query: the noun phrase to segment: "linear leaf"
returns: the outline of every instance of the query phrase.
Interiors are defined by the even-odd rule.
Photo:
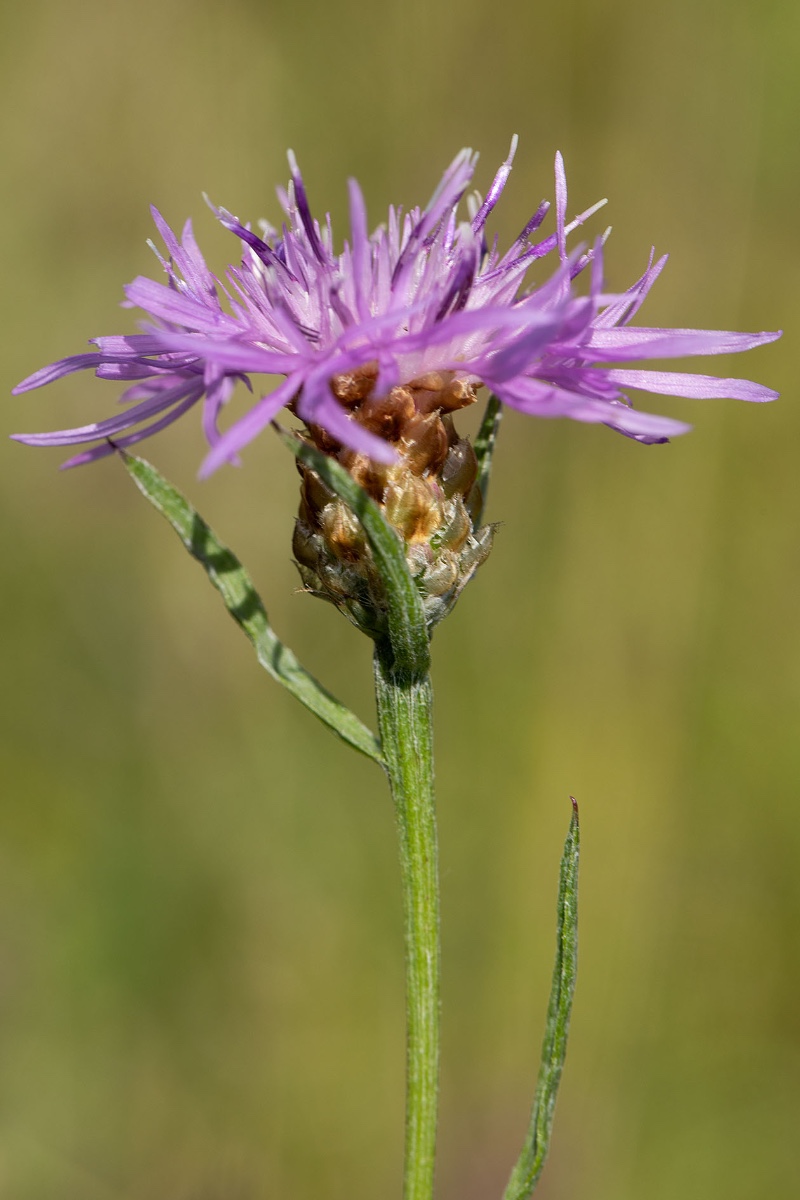
[[[276,429],[284,442],[305,465],[313,469],[333,492],[348,505],[363,527],[385,587],[388,613],[389,636],[397,669],[414,677],[425,672],[429,665],[429,638],[421,598],[409,570],[400,538],[386,521],[378,507],[339,462],[276,424]]]
[[[478,463],[478,473],[470,495],[470,514],[476,528],[481,525],[486,504],[491,473],[493,456],[502,417],[502,404],[492,393],[489,397],[484,415],[475,441],[474,448]]]
[[[220,594],[229,612],[254,646],[259,663],[303,704],[348,744],[382,765],[383,760],[378,740],[356,715],[329,693],[298,661],[292,651],[281,642],[270,625],[266,610],[249,576],[235,555],[221,543],[208,525],[182,494],[145,460],[120,452],[124,464],[142,493],[169,522],[189,552],[204,568],[211,582]]]
[[[548,1151],[556,1099],[566,1053],[570,1015],[575,985],[577,962],[577,901],[580,834],[577,803],[572,797],[573,813],[562,857],[559,886],[556,955],[537,1085],[526,1141],[512,1173],[503,1200],[525,1200],[533,1191],[540,1177]]]

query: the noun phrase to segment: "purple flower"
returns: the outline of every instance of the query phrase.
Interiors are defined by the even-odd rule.
[[[336,442],[381,462],[393,462],[397,455],[388,441],[353,418],[335,382],[365,369],[376,375],[375,396],[436,371],[472,388],[484,385],[506,404],[528,414],[605,424],[643,443],[661,442],[690,428],[685,423],[634,409],[624,392],[632,390],[698,398],[727,397],[753,401],[773,400],[777,393],[747,380],[629,367],[634,360],[737,352],[775,340],[780,334],[653,328],[630,325],[667,259],[650,260],[644,274],[623,294],[604,290],[601,238],[589,250],[567,253],[566,236],[601,206],[596,205],[566,224],[567,190],[561,155],[555,161],[556,233],[534,240],[550,206],[544,201],[504,256],[486,239],[485,225],[506,184],[516,147],[516,137],[483,202],[474,193],[466,199],[471,220],[457,220],[457,208],[472,179],[477,157],[465,149],[453,160],[426,208],[407,212],[390,207],[387,222],[369,235],[363,194],[354,179],[349,182],[351,237],[337,255],[329,216],[321,226],[311,215],[305,187],[292,153],[289,190],[278,195],[287,218],[280,231],[264,223],[259,236],[224,209],[214,210],[221,223],[244,243],[241,265],[229,268],[224,282],[210,274],[187,221],[180,241],[155,209],[153,215],[169,256],[161,259],[166,283],[139,276],[126,289],[127,305],[141,308],[150,318],[139,334],[95,338],[97,350],[63,359],[29,377],[14,390],[18,394],[88,367],[99,377],[127,382],[119,415],[80,428],[14,436],[29,445],[93,445],[63,465],[89,462],[158,432],[202,400],[203,427],[211,448],[200,473],[207,474],[232,459],[287,406]],[[283,375],[286,379],[222,433],[217,421],[239,380],[252,390],[253,374]],[[553,274],[538,286],[523,286],[529,267],[551,253],[559,262]],[[574,280],[588,267],[589,283],[585,296],[574,291]]]

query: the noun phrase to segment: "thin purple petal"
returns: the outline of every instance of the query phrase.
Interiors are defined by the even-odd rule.
[[[327,259],[311,214],[304,183],[293,151],[289,150],[287,155],[294,186],[296,201],[301,220],[313,252],[321,264],[325,264]]]
[[[565,224],[567,201],[567,185],[563,158],[560,151],[555,156],[555,185],[557,236],[558,253],[563,264],[566,260],[566,239]]]
[[[62,359],[32,374],[12,389],[12,394],[17,395],[38,388],[77,371],[99,366],[105,356],[96,352],[89,352]]]
[[[612,369],[606,372],[607,377],[622,386],[654,393],[700,399],[726,398],[754,402],[766,402],[778,398],[778,393],[764,386],[744,379],[734,378],[722,378],[698,374],[642,370]]]
[[[594,329],[589,338],[580,348],[589,358],[607,360],[650,357],[679,357],[699,355],[711,355],[744,351],[775,341],[781,336],[781,332],[739,333],[730,331],[629,327],[611,330]]]
[[[200,468],[199,477],[206,478],[224,464],[229,462],[272,421],[283,406],[293,398],[302,382],[291,376],[273,392],[263,397],[241,418],[222,435],[207,455]]]
[[[71,458],[62,463],[60,469],[64,470],[92,462],[135,444],[161,431],[174,422],[195,405],[201,393],[199,391],[188,396],[184,401],[158,420],[130,434],[106,440],[98,445]]]
[[[198,385],[196,380],[189,381],[183,380],[177,385],[164,393],[152,397],[114,417],[92,424],[63,430],[33,434],[12,434],[12,439],[34,446],[67,445],[78,444],[100,438],[112,437],[142,420],[158,413],[183,399],[187,392],[193,393],[196,400],[202,393],[202,382]]]
[[[352,244],[353,281],[358,313],[362,320],[370,316],[368,299],[370,280],[370,245],[367,227],[367,217],[363,194],[356,180],[351,178],[348,182],[349,191]]]
[[[473,231],[477,233],[482,229],[488,216],[495,206],[501,195],[511,171],[518,144],[518,135],[514,134],[512,138],[509,154],[506,160],[498,170],[485,199],[472,223]]]
[[[183,350],[240,372],[253,372],[269,374],[285,374],[297,369],[299,356],[271,352],[251,343],[217,339],[200,335],[163,331],[162,344],[165,349]]]

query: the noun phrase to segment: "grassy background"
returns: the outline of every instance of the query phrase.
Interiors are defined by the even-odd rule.
[[[517,130],[522,148],[495,226],[507,240],[552,187],[552,153],[565,152],[573,212],[608,194],[608,279],[623,288],[641,271],[651,244],[673,257],[641,319],[666,324],[788,330],[781,344],[712,369],[759,378],[785,393],[776,406],[666,401],[658,408],[696,421],[696,431],[668,447],[644,448],[604,430],[507,416],[488,515],[503,523],[492,559],[435,640],[444,899],[443,1200],[498,1197],[526,1121],[550,971],[557,862],[574,791],[584,816],[582,963],[571,1047],[551,1160],[539,1194],[546,1200],[792,1200],[798,1190],[800,816],[797,321],[800,8],[789,0],[677,0],[672,5],[564,0],[558,5],[410,0],[405,6],[202,0],[32,0],[0,14],[4,387],[98,334],[134,328],[117,306],[123,281],[151,269],[149,202],[178,224],[188,215],[218,269],[232,246],[204,208],[202,190],[243,217],[274,215],[288,145],[297,150],[315,209],[331,209],[341,234],[349,173],[361,178],[375,222],[390,201],[421,202],[462,144],[480,148],[482,188]],[[60,476],[58,455],[0,442],[3,668],[0,851],[0,1195],[11,1200],[340,1200],[400,1194],[403,1032],[399,898],[391,815],[378,772],[337,744],[260,672],[210,588],[114,462]],[[369,646],[331,610],[297,594],[289,547],[297,479],[286,455],[266,437],[246,454],[246,468],[196,483],[200,422],[190,419],[146,449],[250,564],[279,631],[328,685],[369,715]],[[4,405],[6,430],[57,428],[111,412],[113,387],[78,377]]]

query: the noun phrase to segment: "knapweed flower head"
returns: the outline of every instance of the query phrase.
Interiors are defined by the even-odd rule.
[[[620,295],[604,291],[601,243],[584,253],[567,253],[567,235],[600,206],[595,206],[566,224],[567,190],[561,155],[556,157],[556,232],[538,241],[535,236],[550,206],[543,202],[505,255],[486,239],[485,226],[510,174],[515,144],[484,199],[469,197],[471,220],[458,220],[458,207],[472,180],[477,156],[465,149],[450,164],[427,207],[406,212],[390,207],[387,222],[370,235],[361,189],[349,181],[351,237],[337,254],[329,217],[322,224],[313,218],[300,172],[290,153],[291,183],[279,196],[287,219],[280,230],[263,223],[260,237],[222,208],[215,215],[244,245],[243,260],[221,281],[210,273],[187,221],[180,241],[155,209],[152,214],[169,256],[161,259],[166,283],[139,276],[125,290],[128,306],[140,307],[150,319],[141,333],[92,339],[98,350],[61,360],[27,378],[14,391],[24,392],[79,370],[92,369],[102,379],[129,382],[118,415],[80,428],[16,436],[28,444],[65,446],[98,443],[64,465],[87,462],[156,433],[202,400],[204,429],[211,447],[203,474],[232,459],[288,405],[308,424],[322,427],[333,440],[379,462],[394,462],[397,453],[371,408],[397,387],[443,372],[442,409],[459,407],[482,384],[504,403],[527,414],[605,424],[642,442],[660,442],[689,428],[683,422],[634,410],[624,392],[631,390],[699,398],[726,397],[757,401],[773,399],[776,393],[749,381],[608,365],[637,360],[737,352],[774,340],[779,334],[650,328],[630,324],[667,259],[651,260],[641,278]],[[259,373],[286,377],[222,435],[217,421],[237,382]],[[524,286],[529,269],[549,254],[557,257],[557,268],[543,284]],[[576,295],[573,281],[590,266],[588,295]],[[362,412],[364,384],[351,383],[352,376],[371,379],[369,412]]]
[[[83,427],[16,437],[35,446],[84,446],[65,466],[90,462],[155,434],[201,402],[203,428],[210,447],[201,474],[233,460],[285,407],[296,414],[319,449],[338,457],[379,503],[408,546],[415,571],[428,575],[433,607],[446,608],[488,549],[489,534],[473,528],[469,509],[476,464],[468,442],[456,434],[450,414],[474,402],[481,386],[522,413],[604,424],[642,443],[662,442],[690,428],[684,422],[634,409],[626,393],[639,391],[698,398],[773,399],[776,393],[751,381],[629,366],[633,361],[742,351],[773,340],[778,334],[642,327],[631,323],[667,260],[650,258],[642,276],[623,293],[608,292],[603,281],[603,238],[588,249],[567,250],[567,236],[600,207],[596,205],[567,223],[567,184],[560,154],[555,166],[555,233],[538,236],[550,205],[543,201],[506,253],[486,237],[486,222],[504,190],[516,148],[516,137],[484,200],[474,192],[466,197],[467,219],[459,219],[459,208],[473,177],[477,156],[465,149],[452,161],[425,209],[389,209],[387,221],[370,234],[362,191],[354,180],[349,182],[350,238],[337,253],[330,221],[313,218],[303,180],[291,153],[289,190],[278,194],[286,218],[280,229],[263,222],[259,235],[223,208],[214,210],[220,222],[243,243],[242,261],[221,279],[210,273],[187,221],[179,240],[155,208],[152,214],[168,254],[160,259],[167,281],[138,277],[125,290],[127,306],[141,308],[148,318],[140,333],[95,338],[96,350],[61,360],[22,381],[15,392],[32,389],[79,370],[93,369],[99,378],[127,383],[117,415]],[[295,550],[307,586],[346,608],[358,574],[364,589],[363,540],[352,518],[306,470]],[[252,375],[285,377],[222,433],[218,423],[238,381],[253,390]],[[530,282],[530,269],[549,256],[555,265],[541,282]],[[574,283],[586,271],[589,284],[579,292]]]

